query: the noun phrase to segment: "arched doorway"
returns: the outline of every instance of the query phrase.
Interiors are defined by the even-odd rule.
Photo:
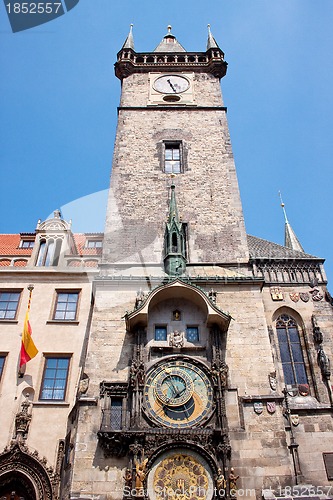
[[[19,473],[13,471],[1,477],[0,490],[0,500],[36,500],[34,488],[30,480]]]
[[[0,500],[54,500],[53,486],[49,474],[49,470],[52,472],[52,469],[47,470],[44,463],[40,458],[37,452],[29,453],[28,448],[23,448],[19,442],[14,442],[9,449],[7,447],[0,455]]]

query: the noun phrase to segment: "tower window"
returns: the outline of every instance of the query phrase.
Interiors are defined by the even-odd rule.
[[[285,381],[286,384],[294,385],[299,384],[306,384],[308,383],[300,339],[299,333],[296,321],[288,315],[283,314],[277,319],[276,326],[280,351]]]
[[[48,357],[45,362],[45,366],[42,384],[41,393],[40,399],[45,400],[64,400],[66,390],[68,374],[69,363],[70,357]]]
[[[186,329],[186,333],[187,341],[190,342],[198,342],[199,340],[199,328],[196,326],[188,326]]]
[[[53,319],[63,321],[72,321],[76,319],[77,313],[77,308],[78,302],[79,292],[57,292],[56,305]]]
[[[164,169],[165,173],[174,174],[181,173],[181,143],[165,143],[164,160]]]
[[[20,297],[20,292],[10,292],[4,291],[0,293],[0,319],[4,320],[7,319],[12,320],[16,318],[17,309]]]
[[[165,326],[155,326],[155,340],[158,341],[166,341],[167,339],[167,327]]]
[[[123,428],[122,427],[123,409],[122,411],[123,402],[122,398],[116,398],[112,397],[111,400],[111,404],[110,423],[111,429],[115,430],[119,430]]]

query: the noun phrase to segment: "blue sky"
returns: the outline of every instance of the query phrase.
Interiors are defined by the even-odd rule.
[[[68,204],[79,198],[102,191],[108,188],[121,84],[114,75],[113,63],[133,22],[136,51],[152,51],[161,40],[169,23],[180,42],[189,51],[205,51],[208,22],[229,64],[228,72],[222,83],[248,233],[283,244],[284,225],[283,214],[279,205],[278,190],[282,191],[289,219],[306,252],[327,258],[326,267],[329,277],[333,278],[331,203],[333,187],[332,165],[333,151],[333,2],[329,0],[278,0],[209,0],[205,2],[185,0],[173,4],[148,0],[120,2],[109,0],[80,0],[79,4],[65,15],[45,25],[15,34],[11,32],[4,5],[0,2],[0,110],[1,212],[0,233],[33,231],[39,218],[44,219],[56,208],[65,206],[64,215],[72,220],[75,231],[103,231],[105,192],[91,197],[89,205]]]

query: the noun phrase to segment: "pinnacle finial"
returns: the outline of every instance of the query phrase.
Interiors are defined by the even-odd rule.
[[[304,252],[304,250],[289,222],[287,216],[284,202],[283,202],[281,193],[279,190],[279,194],[281,205],[281,206],[283,210],[285,221],[285,239],[284,246],[288,248],[290,248],[297,251]]]
[[[133,31],[133,23],[131,23],[130,26],[130,30],[128,35],[124,43],[122,48],[124,49],[129,48],[133,50],[134,50],[134,46]]]
[[[210,30],[211,25],[209,24],[207,25],[208,31],[208,37],[207,46],[207,50],[214,48],[218,48],[218,45],[216,41],[211,32],[211,28]]]
[[[169,24],[167,27],[168,33],[171,33],[172,26]]]
[[[278,193],[280,198],[280,203],[283,210],[284,215],[285,219],[285,221],[288,225],[288,220],[285,208],[285,205],[282,199],[282,195],[280,190]]]

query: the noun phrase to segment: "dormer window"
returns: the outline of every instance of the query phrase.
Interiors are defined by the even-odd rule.
[[[86,243],[86,248],[102,248],[102,240],[100,240],[88,239]]]
[[[20,248],[25,249],[32,249],[34,246],[34,240],[22,239],[20,243]]]

